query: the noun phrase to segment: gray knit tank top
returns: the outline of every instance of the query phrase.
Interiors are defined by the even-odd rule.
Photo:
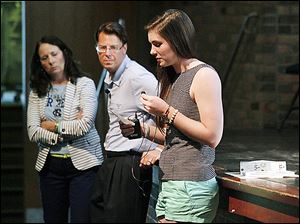
[[[215,159],[215,150],[207,145],[195,141],[186,136],[172,125],[168,129],[166,135],[166,145],[165,149],[161,154],[159,163],[160,169],[160,178],[163,180],[185,180],[198,181],[211,179],[217,175],[212,165]],[[209,67],[213,69],[212,67],[206,64],[201,64],[190,69],[179,75],[179,76],[173,85],[168,98],[168,103],[184,115],[194,120],[199,120],[200,117],[196,103],[191,98],[189,92],[195,74],[203,67]]]

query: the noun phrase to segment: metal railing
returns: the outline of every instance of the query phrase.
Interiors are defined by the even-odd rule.
[[[233,52],[232,52],[230,60],[228,64],[222,80],[222,85],[223,91],[224,91],[229,75],[233,64],[239,48],[242,40],[245,33],[249,33],[249,30],[248,32],[247,27],[251,18],[257,17],[259,15],[255,12],[251,12],[253,13],[248,14],[246,18],[244,20],[240,30],[239,33],[238,39],[234,48]]]

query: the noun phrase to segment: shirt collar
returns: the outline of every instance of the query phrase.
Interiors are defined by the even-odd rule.
[[[130,58],[126,55],[121,64],[115,73],[112,79],[111,78],[109,74],[109,72],[108,72],[104,81],[106,84],[111,85],[112,85],[112,83],[118,86],[120,85],[121,77],[126,68],[130,61]]]

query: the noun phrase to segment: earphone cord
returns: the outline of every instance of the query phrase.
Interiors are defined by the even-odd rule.
[[[136,182],[137,184],[137,185],[142,192],[143,196],[146,196],[144,190],[142,186],[140,186],[140,182],[143,185],[150,181],[151,180],[141,180],[136,177],[134,173],[134,166],[135,154],[132,159],[132,164],[131,168],[132,176]],[[147,154],[150,150],[153,143],[154,142],[157,130],[157,128],[156,126],[154,136],[152,141],[150,145],[146,151],[145,155],[140,158],[143,159]],[[144,137],[142,137],[142,140],[140,145],[137,151],[138,152],[139,152],[142,146],[144,141]],[[144,116],[142,116],[143,127],[145,124]],[[137,118],[137,111],[135,115]]]

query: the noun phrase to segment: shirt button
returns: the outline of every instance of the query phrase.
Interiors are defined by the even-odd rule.
[[[62,132],[65,132],[65,129],[62,129]]]
[[[56,140],[52,139],[52,143],[55,143],[55,141]]]

